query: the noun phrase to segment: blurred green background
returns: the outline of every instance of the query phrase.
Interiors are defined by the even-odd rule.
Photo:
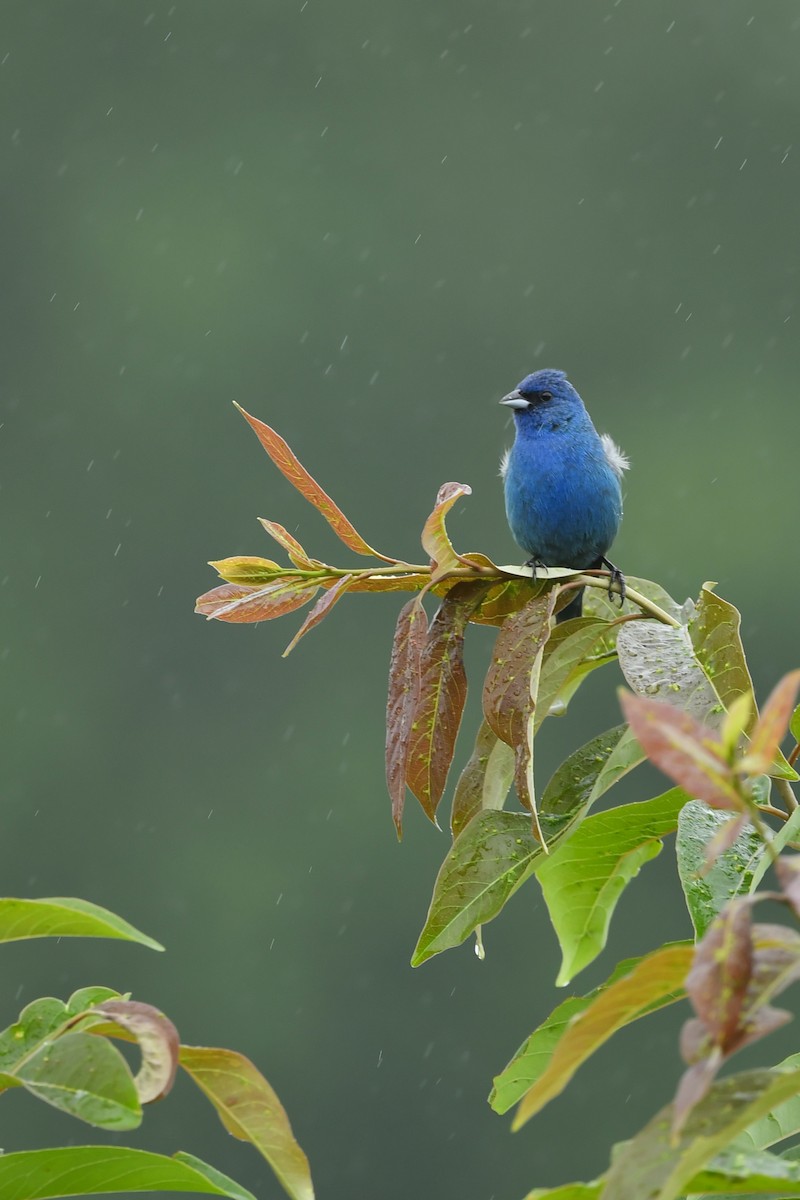
[[[392,553],[418,555],[418,534],[440,482],[456,479],[474,487],[449,522],[456,543],[508,562],[519,559],[505,524],[496,463],[512,432],[495,400],[537,366],[567,368],[601,430],[610,430],[632,457],[624,526],[613,556],[626,572],[658,579],[682,599],[711,577],[740,608],[759,695],[797,659],[796,605],[798,227],[800,14],[794,1],[582,0],[333,0],[6,1],[0,34],[3,308],[2,417],[2,893],[80,896],[111,907],[166,944],[167,955],[105,942],[35,943],[4,948],[0,990],[4,1025],[32,998],[103,982],[164,1008],[189,1042],[232,1046],[252,1056],[281,1094],[324,1197],[436,1195],[495,1200],[604,1169],[608,1144],[630,1135],[672,1093],[679,1071],[674,1037],[682,1014],[669,1011],[617,1038],[553,1105],[516,1136],[484,1103],[492,1075],[556,1002],[557,947],[534,883],[486,931],[486,963],[465,946],[414,971],[407,965],[448,839],[411,810],[402,847],[395,843],[381,763],[385,677],[397,599],[351,597],[285,661],[279,656],[303,614],[255,628],[210,624],[191,614],[195,596],[215,583],[206,559],[273,552],[256,516],[282,521],[315,554],[343,565],[351,556],[274,469],[230,403],[234,399],[279,429],[368,539]],[[266,1198],[282,1193],[258,1155],[224,1135],[207,1104],[183,1081],[128,1143],[198,1153]],[[623,957],[689,931],[668,850],[624,897],[605,955],[573,985],[583,992]],[[541,782],[567,751],[617,720],[614,668],[591,679],[568,720],[544,727],[538,761]],[[16,1092],[3,1100],[5,1150],[103,1137]],[[641,770],[618,796],[643,800],[667,785]],[[470,666],[480,671],[492,633],[473,630]],[[459,753],[464,760],[477,720],[474,687]]]

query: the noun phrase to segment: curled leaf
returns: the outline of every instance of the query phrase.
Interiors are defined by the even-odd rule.
[[[456,553],[447,533],[445,522],[446,515],[455,502],[461,497],[471,494],[471,489],[468,485],[457,483],[445,483],[440,488],[437,495],[434,508],[424,525],[421,538],[423,548],[432,560],[434,577],[444,574],[465,564],[463,559]],[[466,565],[475,565],[467,561]]]
[[[139,1002],[122,1000],[109,1000],[90,1009],[92,1016],[101,1016],[118,1025],[133,1035],[138,1043],[142,1057],[142,1065],[134,1080],[140,1103],[145,1104],[163,1098],[172,1089],[178,1064],[179,1036],[174,1024],[162,1013],[151,1005]]]

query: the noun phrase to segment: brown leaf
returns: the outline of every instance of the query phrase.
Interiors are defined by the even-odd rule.
[[[348,588],[354,576],[348,574],[342,577],[335,583],[319,598],[299,629],[284,651],[282,656],[285,657],[289,654],[299,641],[310,629],[319,624]]]
[[[386,719],[386,773],[387,785],[392,804],[392,814],[398,836],[402,837],[402,820],[406,785],[405,780],[407,760],[412,732],[411,723],[419,692],[422,656],[426,641],[427,629],[426,613],[418,596],[405,603],[398,616],[391,653]]]
[[[486,720],[497,736],[515,751],[515,782],[520,802],[534,814],[534,832],[544,843],[538,823],[532,773],[533,739],[534,731],[533,722],[543,650],[550,633],[550,622],[557,593],[552,589],[530,601],[523,610],[507,619],[498,635],[483,690],[483,707]]]
[[[357,553],[367,556],[379,558],[390,563],[398,561],[380,554],[367,543],[328,495],[306,470],[299,461],[284,439],[269,426],[247,413],[240,405],[236,404],[237,408],[248,422],[271,459],[291,484],[311,503],[315,506],[344,544]]]
[[[692,967],[686,979],[686,990],[693,1007],[713,1042],[725,1054],[740,1034],[740,1018],[753,969],[753,949],[751,937],[751,905],[746,901],[735,901],[729,903],[712,923],[702,940],[696,946]]]
[[[467,684],[463,661],[464,630],[470,614],[488,585],[467,581],[451,588],[432,622],[420,664],[420,687],[411,722],[406,769],[406,782],[429,818],[435,823],[436,809],[443,793],[466,700]]]
[[[800,684],[800,670],[794,670],[783,677],[776,686],[764,706],[759,719],[754,729],[745,757],[739,765],[750,774],[770,771],[781,743],[787,732],[795,700]]]
[[[793,909],[796,915],[800,916],[800,855],[781,855],[775,865],[776,874],[784,895]]]
[[[151,1005],[134,1001],[110,1000],[93,1007],[90,1011],[91,1016],[102,1016],[133,1035],[138,1043],[142,1057],[142,1065],[134,1080],[140,1103],[145,1104],[164,1098],[172,1088],[178,1064],[179,1036],[174,1024],[162,1013]]]
[[[633,733],[652,762],[686,790],[688,794],[718,809],[742,809],[743,803],[736,789],[732,770],[721,752],[721,744],[716,734],[696,720],[688,713],[662,701],[633,695],[620,688],[619,693],[621,705]]]
[[[294,579],[260,587],[226,584],[217,587],[199,597],[196,602],[195,611],[207,617],[228,622],[249,623],[273,619],[309,603],[320,586],[319,578],[312,581]]]
[[[453,505],[460,497],[471,494],[471,488],[467,485],[456,483],[445,483],[439,489],[433,510],[425,522],[421,536],[422,546],[435,565],[434,576],[442,575],[465,564],[452,545],[447,532],[445,522],[446,515]]]
[[[290,559],[295,566],[302,570],[317,569],[322,565],[319,561],[309,557],[298,540],[279,524],[262,518],[258,518],[259,522],[265,530],[287,553]]]

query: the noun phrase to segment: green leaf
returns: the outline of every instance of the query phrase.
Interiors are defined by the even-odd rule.
[[[502,810],[513,780],[514,772],[514,754],[510,747],[500,741],[484,719],[479,729],[472,754],[460,776],[454,792],[451,817],[451,830],[454,838],[458,836],[479,810]]]
[[[314,1194],[308,1160],[294,1137],[287,1115],[272,1087],[249,1059],[234,1051],[216,1048],[181,1046],[180,1064],[213,1104],[226,1130],[235,1137],[250,1142],[265,1158],[292,1200],[313,1200]]]
[[[712,810],[702,801],[690,800],[679,815],[676,848],[678,872],[691,919],[698,939],[702,937],[713,920],[732,897],[752,892],[755,871],[766,856],[764,844],[755,829],[748,824],[730,848],[718,856],[710,866],[706,862],[706,850],[712,839],[730,819],[729,814]]]
[[[653,1200],[676,1200],[688,1191],[706,1190],[704,1177],[700,1175],[716,1156],[724,1152],[737,1135],[777,1105],[800,1093],[800,1071],[772,1071],[760,1069],[730,1076],[716,1083],[692,1112],[679,1135],[672,1139],[672,1104],[661,1110],[636,1137],[618,1148],[607,1176],[602,1200],[641,1200],[645,1196]]]
[[[14,1074],[31,1093],[57,1108],[93,1125],[110,1130],[124,1130],[138,1127],[142,1118],[141,1106],[129,1067],[118,1049],[105,1039],[81,1032],[64,1034],[55,1041],[46,1041],[28,1058],[16,1068]]]
[[[724,717],[724,710],[720,699],[699,662],[686,629],[667,626],[653,620],[641,620],[628,623],[621,627],[617,639],[617,651],[621,669],[629,686],[636,695],[664,701],[713,728],[719,728]]]
[[[713,591],[714,584],[705,583],[702,588],[698,602],[688,624],[689,636],[699,663],[711,682],[726,710],[741,696],[748,696],[752,703],[751,716],[744,729],[749,730],[755,721],[756,714],[752,680],[747,665],[740,635],[741,616],[736,608]]]
[[[604,949],[612,915],[623,890],[644,864],[659,853],[663,845],[662,838],[677,828],[679,812],[688,798],[681,789],[675,788],[649,801],[620,806],[589,817],[556,851],[537,865],[536,872],[562,952],[562,963],[556,984],[563,987]]]
[[[613,647],[617,629],[610,630],[608,621],[591,617],[581,617],[556,626],[545,646],[541,670],[538,699],[534,716],[534,730],[537,732],[555,705],[560,713],[566,710],[567,705],[583,680],[592,670],[614,660]],[[603,651],[596,655],[591,654],[599,645]]]
[[[546,1070],[558,1045],[577,1017],[592,1006],[593,1002],[618,981],[628,976],[646,959],[645,955],[621,961],[606,981],[585,995],[564,1000],[536,1030],[522,1044],[502,1072],[495,1077],[489,1103],[496,1112],[503,1114],[520,1100]],[[634,1013],[625,1023],[630,1023],[683,997],[683,990],[660,995]],[[690,949],[691,943],[674,943]]]
[[[737,1136],[731,1147],[742,1149],[746,1152],[765,1149],[789,1137],[800,1133],[800,1094],[777,1106],[751,1124]],[[782,1061],[776,1069],[782,1071],[797,1070],[800,1066],[800,1054],[794,1054]]]
[[[605,987],[586,1009],[575,1017],[560,1039],[547,1066],[521,1101],[512,1127],[516,1130],[565,1088],[581,1064],[585,1061],[619,1029],[637,1019],[646,1010],[683,997],[685,977],[692,963],[693,947],[687,943],[678,943],[662,947],[639,961],[630,973]]]
[[[790,841],[797,841],[800,836],[800,806],[792,811],[788,819],[771,837],[770,841],[775,853],[779,854]],[[771,864],[770,856],[765,853],[754,866],[753,877],[750,890],[755,892]]]
[[[715,1195],[723,1197],[742,1196],[745,1189],[749,1195],[774,1195],[780,1191],[781,1200],[800,1195],[800,1165],[779,1155],[762,1152],[744,1154],[737,1150],[728,1149],[715,1156],[706,1168],[691,1180],[689,1186],[694,1197],[700,1189],[705,1196]]]
[[[83,1146],[9,1153],[0,1156],[0,1194],[4,1200],[55,1200],[62,1197],[117,1193],[170,1191],[207,1194],[227,1197],[231,1200],[256,1200],[252,1193],[194,1156],[179,1154],[172,1158],[141,1150],[107,1146]]]
[[[800,741],[800,704],[794,710],[790,719],[790,724],[789,726],[790,732],[796,743]]]
[[[608,621],[616,620],[620,615],[641,614],[639,607],[627,599],[620,608],[618,595],[609,596],[607,590],[591,587],[586,589],[583,605],[584,614],[599,617]],[[625,580],[630,587],[657,605],[675,619],[681,621],[685,620],[684,607],[677,602],[661,585],[656,582],[628,575]]]
[[[575,824],[579,822],[594,802],[624,775],[644,760],[644,754],[627,725],[620,725],[597,736],[569,756],[554,773],[543,792],[539,806],[542,817],[563,819],[567,821],[562,831],[562,836]]]
[[[80,899],[57,897],[42,899],[0,898],[0,942],[42,937],[94,937],[117,938],[138,943],[162,952],[163,946],[105,908]]]
[[[488,810],[480,812],[472,819],[454,843],[437,875],[429,912],[411,961],[411,966],[417,966],[436,954],[463,943],[478,925],[485,924],[496,916],[510,897],[530,875],[535,861],[544,853],[542,845],[533,835],[529,815]]]
[[[255,586],[275,580],[275,576],[283,576],[287,570],[271,560],[249,556],[238,556],[219,560],[211,560],[208,565],[212,566],[225,581],[230,583]]]

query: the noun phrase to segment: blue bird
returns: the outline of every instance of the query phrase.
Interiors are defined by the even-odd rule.
[[[615,583],[623,599],[626,584],[620,571],[606,558],[622,518],[621,475],[630,462],[607,434],[598,435],[580,397],[563,372],[544,368],[529,375],[499,402],[513,409],[516,432],[513,447],[505,453],[501,464],[508,524],[517,543],[530,555],[529,563],[535,570],[537,566],[562,566],[584,570],[607,567],[610,573],[609,592]],[[582,614],[582,588],[556,618],[559,622]]]

